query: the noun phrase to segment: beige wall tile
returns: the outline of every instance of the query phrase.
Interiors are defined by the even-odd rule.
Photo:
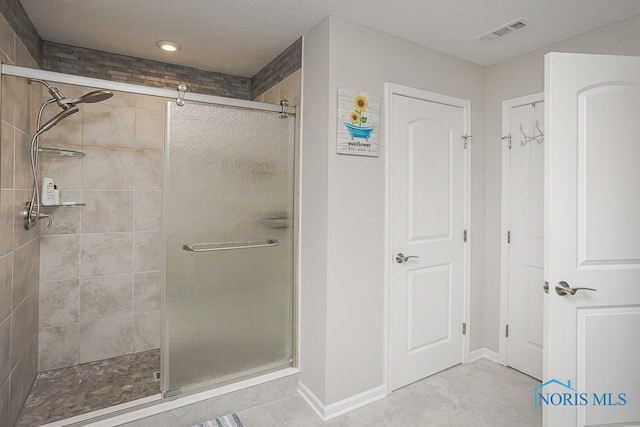
[[[83,147],[86,154],[83,160],[82,173],[82,186],[84,190],[132,190],[134,185],[134,151],[129,149],[100,148],[88,147]]]
[[[135,139],[135,126],[136,112],[135,108],[120,106],[109,105],[109,101],[90,104],[83,104],[82,131],[82,141],[84,146],[123,147],[133,147]]]
[[[10,361],[10,319],[8,318],[1,322],[0,323],[0,384],[4,384],[7,379],[8,379],[11,372],[12,368]]]
[[[106,105],[113,107],[136,107],[138,102],[138,98],[140,95],[135,94],[126,92],[112,91],[114,97],[100,103]],[[100,89],[98,88],[88,88],[84,88],[84,94]]]
[[[8,189],[0,191],[0,257],[8,253],[13,250],[14,220],[15,211],[14,200],[14,190]]]
[[[79,338],[80,323],[72,323],[64,325],[50,327],[42,329],[39,334],[39,345],[38,370],[43,371],[77,365],[79,358],[79,349],[80,345]]]
[[[37,351],[38,323],[38,303],[37,292],[31,292],[28,297],[24,299],[20,305],[15,308],[11,318],[11,342],[10,347],[11,359],[11,363],[14,369],[20,359],[24,359],[29,350]]]
[[[0,13],[0,49],[6,56],[6,58],[10,60],[10,63],[13,63],[15,58],[14,37],[14,33],[11,27]],[[0,382],[0,386],[2,385]]]
[[[160,190],[162,187],[162,152],[157,150],[135,150],[135,190]]]
[[[141,95],[137,95],[135,101],[135,105],[137,108],[150,109],[160,110],[164,112],[165,105],[167,101],[170,101],[170,99],[161,97]]]
[[[9,397],[10,381],[6,381],[4,384],[0,384],[0,425],[7,426],[11,425],[13,423],[9,419]]]
[[[29,243],[15,250],[13,256],[13,280],[12,303],[12,307],[17,307],[30,293],[37,292],[39,280],[40,243],[37,238]]]
[[[55,154],[41,153],[39,162],[41,167],[40,177],[51,177],[60,191],[76,190],[80,190],[81,186],[81,179],[83,159],[80,157],[61,157]],[[78,149],[82,147],[65,146],[68,148],[74,148]]]
[[[137,108],[136,111],[135,138],[135,144],[136,148],[153,149],[162,150],[163,146],[164,120],[163,121],[164,114],[162,110],[156,109],[147,109]]]
[[[12,125],[15,125],[15,112],[17,103],[18,91],[17,87],[20,83],[20,78],[4,75],[2,77],[2,94],[1,98],[2,108],[2,120]]]
[[[30,109],[32,100],[29,97],[29,90],[27,80],[23,78],[16,78],[15,87],[15,95],[14,102],[16,102],[14,109],[14,126],[25,133],[30,134],[35,130],[35,124],[31,123]],[[39,100],[33,100],[33,102],[37,102],[40,103]]]
[[[159,348],[161,344],[162,320],[161,311],[152,311],[154,312],[149,312],[137,314],[134,316],[133,339],[133,352],[139,352]]]
[[[134,273],[134,312],[139,313],[153,311],[157,311],[161,309],[162,287],[161,271],[150,271],[152,272],[138,273]]]
[[[160,270],[162,266],[161,263],[161,232],[134,232],[134,272],[142,272]]]
[[[82,128],[83,112],[84,106],[82,105],[78,111],[60,121],[51,129],[41,134],[39,138],[40,142],[40,146],[45,147],[49,146],[62,147],[66,147],[78,150],[78,146],[82,146]],[[46,107],[40,124],[44,124],[62,111],[55,103]],[[70,97],[72,96],[63,92],[63,95]]]
[[[41,221],[40,231],[41,235],[50,235],[73,234],[79,233],[80,227],[80,216],[82,207],[69,207],[67,208],[60,208],[50,209],[52,216],[52,226],[49,228],[46,221]],[[64,189],[60,191],[62,202],[76,202],[80,201],[80,191],[68,191]]]
[[[83,202],[87,204],[82,208],[81,229],[82,233],[120,232],[133,231],[133,219],[132,215],[133,207],[133,191],[84,191],[82,194]]]
[[[103,234],[84,234],[81,241],[80,260],[80,277],[89,277],[99,275],[106,275],[128,273],[132,272],[132,263],[133,233],[107,233]]]
[[[263,97],[263,102],[271,104],[275,104],[279,105],[281,99],[282,99],[280,95],[280,85],[278,84],[264,92]]]
[[[31,140],[30,136],[17,129],[15,132],[15,155],[14,178],[14,189],[26,189],[31,190],[33,186],[33,178],[30,163],[30,144]]]
[[[80,323],[80,353],[79,362],[84,363],[108,358],[129,353],[132,349],[132,339],[133,315],[128,316],[104,319],[88,322]]]
[[[301,70],[298,70],[287,77],[286,79],[279,83],[280,85],[280,99],[288,99],[290,106],[299,105],[299,101],[301,92]]]
[[[31,68],[39,68],[36,61],[35,61],[21,41],[17,36],[15,39],[15,53],[16,57],[15,60],[15,64],[19,66]]]
[[[0,188],[14,188],[14,127],[3,121],[2,122],[0,132]]]
[[[40,251],[40,278],[42,282],[76,279],[79,277],[79,235],[60,235],[56,236],[41,236],[40,240],[41,244]]]
[[[162,197],[160,191],[135,191],[134,212],[134,231],[157,231],[162,229]]]
[[[10,391],[9,414],[10,420],[16,420],[21,410],[37,374],[37,343],[33,345],[32,352],[25,355],[16,366],[12,374],[10,384]]]
[[[24,227],[24,223],[25,203],[30,200],[32,192],[31,190],[15,190],[14,195],[14,212],[13,216],[14,224],[14,239],[13,246],[15,250],[26,243],[31,241],[39,236],[39,227],[35,227],[30,230],[26,230]],[[51,213],[50,209],[46,209],[42,208],[41,213],[46,214]]]
[[[80,298],[79,279],[51,282],[44,282],[40,283],[39,302],[39,324],[41,328],[60,325],[77,322],[79,319]]]
[[[88,321],[121,316],[133,313],[133,278],[132,274],[85,278],[80,280],[80,321]]]
[[[0,258],[0,322],[3,322],[11,312],[12,308],[12,287],[13,273],[12,275],[13,267],[13,254],[10,253]],[[1,379],[0,383],[2,383]]]

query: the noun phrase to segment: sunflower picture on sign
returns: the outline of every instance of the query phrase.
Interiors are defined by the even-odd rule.
[[[338,118],[339,122],[337,144],[337,152],[340,154],[349,154],[371,156],[379,156],[379,144],[378,136],[376,131],[379,126],[379,115],[380,103],[379,98],[362,92],[351,91],[343,89],[338,89]]]

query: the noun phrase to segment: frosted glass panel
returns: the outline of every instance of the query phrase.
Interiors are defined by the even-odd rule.
[[[293,202],[294,118],[281,119],[277,113],[216,106],[188,104],[180,108],[173,102],[167,105],[165,169],[166,337],[164,369],[164,387],[167,392],[204,387],[231,381],[289,365],[292,352]]]

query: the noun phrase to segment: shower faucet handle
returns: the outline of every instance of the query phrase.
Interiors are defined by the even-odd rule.
[[[38,219],[38,221],[45,218],[48,220],[47,227],[50,228],[52,227],[52,219],[51,215],[47,214],[39,214]]]

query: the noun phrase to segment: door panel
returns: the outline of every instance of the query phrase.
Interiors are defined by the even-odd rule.
[[[464,254],[465,182],[466,178],[464,140],[467,108],[393,94],[391,106],[392,115],[393,185],[393,230],[392,243],[394,252],[417,257],[400,264],[393,260],[392,276],[391,387],[396,389],[462,362],[463,341],[462,330],[465,263]]]
[[[616,83],[606,84],[581,92],[578,97],[578,239],[579,264],[583,266],[640,264],[640,227],[629,228],[628,224],[640,219],[640,206],[632,195],[640,193],[640,168],[637,163],[640,158],[640,146],[637,139],[627,137],[637,133],[637,113],[640,109],[640,88]],[[611,191],[618,188],[623,191]],[[611,149],[614,142],[616,149]]]
[[[549,426],[579,426],[617,423],[640,424],[640,373],[636,356],[640,353],[640,261],[640,221],[640,177],[637,166],[640,161],[640,138],[635,126],[640,116],[640,58],[632,57],[551,53],[545,56],[545,87],[547,134],[545,184],[545,278],[550,284],[545,323],[545,379],[572,380],[576,391],[588,393],[589,403],[583,406],[561,405],[544,406],[544,417]],[[559,280],[570,286],[592,288],[598,291],[581,290],[562,296],[553,290]],[[593,393],[600,395],[610,392],[613,398],[610,406],[593,400]],[[617,398],[620,392],[628,397],[625,405]]]
[[[408,158],[410,167],[408,189],[410,195],[409,200],[409,240],[413,241],[429,239],[450,238],[450,207],[452,190],[451,185],[451,156],[452,134],[440,123],[433,120],[417,120],[408,124],[408,137],[409,149]]]

